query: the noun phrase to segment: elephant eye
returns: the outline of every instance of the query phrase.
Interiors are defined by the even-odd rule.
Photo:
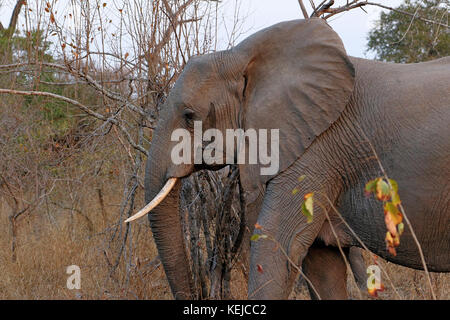
[[[183,112],[183,114],[185,118],[185,119],[189,120],[193,120],[195,113],[193,110],[189,109],[185,109]]]

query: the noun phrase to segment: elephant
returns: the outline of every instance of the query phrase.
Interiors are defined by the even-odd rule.
[[[278,129],[279,140],[278,171],[262,174],[265,163],[239,163],[240,181],[245,194],[246,205],[258,214],[247,222],[250,226],[258,224],[254,234],[271,236],[276,242],[265,240],[251,242],[249,264],[248,299],[287,299],[299,270],[294,265],[303,265],[305,272],[324,285],[345,275],[346,267],[339,256],[339,246],[345,251],[363,244],[372,252],[396,264],[416,269],[424,268],[412,230],[420,244],[428,270],[438,272],[450,272],[450,221],[449,216],[450,182],[450,57],[417,64],[395,64],[348,56],[340,38],[322,18],[282,22],[257,32],[230,49],[191,58],[169,94],[152,137],[145,173],[145,199],[148,204],[127,222],[147,214],[159,254],[174,297],[178,299],[191,299],[193,291],[178,208],[179,204],[180,180],[201,169],[218,170],[229,163],[224,150],[219,156],[226,160],[219,164],[195,163],[196,148],[187,163],[174,163],[170,155],[177,143],[171,137],[175,129],[184,128],[194,137],[194,122],[201,121],[204,129],[214,128],[224,133],[227,129]],[[373,197],[365,196],[364,188],[367,182],[385,174],[396,180],[404,211],[412,227],[406,224],[395,256],[386,250],[386,227],[382,203]],[[302,197],[314,191],[314,213],[311,222],[302,213]],[[342,281],[332,284],[338,292],[335,296],[344,295]],[[244,150],[248,149],[249,142],[245,139]],[[239,151],[234,148],[234,158]]]

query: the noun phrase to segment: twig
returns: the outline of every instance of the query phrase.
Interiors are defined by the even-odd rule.
[[[334,212],[337,214],[343,223],[352,234],[358,242],[367,252],[371,252],[369,249],[355,232],[345,220],[329,198],[325,195],[325,198],[329,203]],[[395,293],[399,299],[402,299],[387,272],[380,264],[379,266],[381,270],[388,280],[392,287]],[[371,256],[372,261],[374,261],[373,257]]]
[[[7,89],[0,88],[0,94],[12,94],[16,95],[35,96],[45,96],[64,101],[78,107],[90,115],[98,119],[103,121],[107,121],[108,119],[102,115],[92,110],[86,106],[75,100],[56,94],[48,92],[36,91],[23,91],[19,90]],[[117,120],[111,120],[113,123]]]
[[[259,287],[250,295],[247,297],[250,299],[258,292],[273,281],[275,279],[271,279],[267,281]]]
[[[346,5],[336,8],[331,8],[335,1],[330,1],[330,2],[320,7],[312,13],[311,17],[316,16],[317,17],[325,13],[329,13],[325,15],[324,14],[323,19],[327,20],[329,18],[337,14],[357,8],[361,8],[365,6],[370,5],[379,7],[393,11],[399,13],[413,17],[418,20],[425,22],[434,24],[442,26],[449,29],[449,25],[422,17],[405,11],[384,5],[377,3],[366,1],[362,2],[358,2],[358,0],[354,0]]]
[[[419,5],[418,5],[415,11],[414,15],[411,20],[409,24],[407,29],[401,38],[397,41],[390,43],[389,44],[389,45],[393,45],[402,42],[404,38],[405,38],[412,26],[417,14],[419,10]]]
[[[304,5],[302,0],[298,0],[298,2],[300,6],[302,13],[305,19],[308,19],[309,17],[306,9]]]
[[[349,269],[352,276],[353,277],[351,277],[355,283],[355,284],[358,289],[359,298],[362,300],[362,297],[361,292],[359,288],[356,284],[356,280],[352,269],[343,250],[339,239],[332,223],[332,221],[329,216],[328,211],[323,204],[319,201],[319,205],[321,206],[323,211],[324,211],[330,226],[332,232],[334,237],[335,237],[338,247],[339,250],[343,258],[345,264],[347,268],[348,271]],[[326,195],[321,192],[318,192],[323,196],[327,197]]]
[[[92,110],[88,107],[75,100],[63,96],[48,92],[36,91],[23,91],[10,89],[6,89],[0,88],[0,94],[10,94],[30,96],[45,96],[61,100],[69,103],[79,108],[88,114],[98,119],[103,121],[110,122],[118,126],[125,135],[129,143],[137,150],[147,155],[149,153],[140,145],[136,144],[133,140],[131,136],[128,132],[119,122],[114,116],[108,118]]]
[[[318,298],[320,300],[321,300],[321,296],[320,295],[313,284],[310,280],[303,272],[299,266],[292,260],[282,246],[273,236],[269,234],[264,234],[267,236],[267,240],[269,240],[275,243],[277,247],[286,258],[291,266],[303,277],[307,282]],[[253,293],[249,298],[255,294]],[[256,290],[260,290],[262,288],[260,288]],[[264,229],[261,230],[264,231]]]
[[[326,12],[330,12],[327,10],[334,4],[334,0],[330,0],[328,3],[324,3],[327,1],[325,0],[316,8],[318,9],[314,9],[313,14],[312,12],[311,17],[318,17],[322,14]]]
[[[64,65],[52,63],[38,62],[29,62],[27,63],[20,63],[4,65],[0,65],[0,70],[5,69],[9,69],[16,68],[29,65],[34,65],[43,66],[68,72],[76,77],[84,80],[88,84],[101,93],[107,97],[113,100],[121,102],[131,110],[143,116],[147,116],[147,114],[140,108],[121,96],[119,93],[113,92],[107,89],[90,76],[78,70],[76,70],[69,64]]]

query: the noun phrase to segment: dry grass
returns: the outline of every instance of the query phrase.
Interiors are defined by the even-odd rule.
[[[377,257],[378,264],[385,269],[392,281],[393,286],[398,291],[398,296],[389,281],[382,276],[381,280],[385,288],[384,292],[379,292],[377,298],[372,297],[366,292],[360,291],[353,280],[348,275],[347,284],[347,288],[350,299],[389,300],[397,300],[401,299],[408,300],[431,300],[432,296],[430,292],[428,283],[426,279],[425,272],[401,266],[388,262],[381,258]],[[430,273],[433,285],[433,289],[438,300],[446,300],[450,298],[450,274],[440,273]],[[289,299],[309,299],[309,294],[305,282],[301,282],[292,293]],[[364,259],[367,266],[371,265],[372,261],[370,257],[373,253],[363,252]]]
[[[401,266],[388,262],[378,257],[378,263],[384,267],[389,275],[389,276],[401,299],[416,300],[428,300],[432,299],[429,286],[424,272]],[[437,299],[450,299],[450,274],[438,273],[430,273],[434,291],[436,295]],[[387,279],[383,279],[382,275],[382,281],[385,287],[385,291],[379,293],[379,299],[387,300],[390,299],[400,299],[395,293]],[[349,286],[350,295],[356,299],[358,298],[355,286]],[[371,265],[370,253],[364,252],[364,257],[367,265]]]
[[[106,223],[100,213],[100,207],[94,196],[87,202],[83,212],[93,225],[93,230],[89,229],[87,220],[79,215],[72,215],[57,209],[51,213],[52,217],[36,212],[19,223],[16,255],[17,259],[13,262],[11,248],[11,231],[9,227],[8,213],[9,209],[6,203],[1,202],[0,215],[0,299],[171,299],[168,285],[161,267],[147,266],[157,255],[149,228],[143,224],[133,228],[133,251],[136,257],[132,263],[132,269],[129,273],[129,278],[127,282],[124,264],[120,263],[116,272],[110,275],[111,270],[108,264],[114,260],[115,249],[108,246],[112,228],[116,219],[117,208],[108,211]],[[68,276],[65,269],[70,265],[78,265],[81,270],[81,290],[69,290],[65,287]],[[111,195],[104,200],[111,201],[118,198]]]

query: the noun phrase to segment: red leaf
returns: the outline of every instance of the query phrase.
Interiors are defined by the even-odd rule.
[[[394,256],[396,256],[396,251],[394,247],[388,247],[388,249],[389,253],[393,255]]]
[[[378,297],[378,292],[381,292],[385,290],[385,288],[383,284],[380,284],[380,288],[378,289],[374,288],[372,289],[368,289],[368,293],[373,297]]]
[[[257,271],[262,274],[264,271],[263,272],[263,267],[259,264],[257,264]]]

